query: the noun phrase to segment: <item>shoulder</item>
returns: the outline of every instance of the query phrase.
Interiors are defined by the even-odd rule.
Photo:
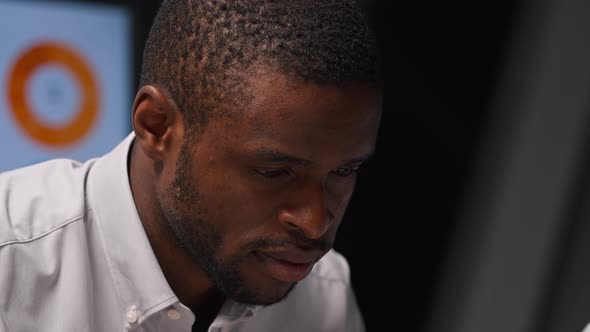
[[[85,194],[84,185],[87,174],[93,161],[82,164],[73,160],[57,159],[18,169],[0,174],[0,247],[14,243],[31,241],[67,224],[83,217],[85,210]]]
[[[339,253],[334,250],[330,250],[321,260],[316,263],[309,275],[308,278],[313,278],[318,279],[321,281],[341,283],[347,287],[350,283],[350,269],[347,260]]]

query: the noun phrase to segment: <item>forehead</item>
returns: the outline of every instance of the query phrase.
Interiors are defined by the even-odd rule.
[[[381,99],[380,90],[367,84],[350,84],[346,85],[320,84],[302,81],[275,71],[258,71],[246,81],[245,87],[248,101],[239,111],[242,118],[252,124],[266,124],[261,129],[272,129],[273,123],[280,124],[281,120],[305,122],[312,126],[325,126],[328,130],[331,124],[347,122],[360,122],[373,120],[380,115],[381,107]]]
[[[213,138],[218,146],[227,145],[229,149],[246,148],[272,148],[310,158],[329,152],[341,155],[358,153],[367,155],[373,148],[381,113],[381,98],[379,89],[366,85],[354,85],[338,86],[303,82],[277,72],[267,71],[251,75],[245,82],[244,90],[245,100],[230,116],[211,119],[204,135]]]

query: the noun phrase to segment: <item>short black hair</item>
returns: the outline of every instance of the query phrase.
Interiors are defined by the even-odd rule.
[[[165,88],[188,121],[204,124],[209,111],[222,103],[230,102],[243,84],[245,71],[256,63],[273,66],[286,74],[303,81],[322,84],[379,83],[377,49],[375,40],[359,4],[353,0],[164,0],[157,14],[145,45],[140,85],[158,85]]]

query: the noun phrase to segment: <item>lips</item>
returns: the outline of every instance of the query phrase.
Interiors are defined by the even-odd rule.
[[[273,251],[257,251],[257,256],[261,258],[264,269],[272,278],[285,282],[297,282],[303,280],[310,272],[315,262],[316,262],[324,255],[319,252],[306,253],[299,250],[279,251],[281,252]]]

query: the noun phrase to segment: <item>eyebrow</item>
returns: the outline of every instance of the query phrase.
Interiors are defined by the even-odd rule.
[[[360,164],[365,162],[372,158],[374,155],[375,151],[374,146],[369,152],[365,154],[347,161],[342,165],[349,165]]]
[[[308,166],[313,164],[313,162],[309,160],[293,156],[280,152],[276,150],[268,149],[261,149],[256,151],[256,156],[259,158],[269,162],[276,163],[287,163]],[[374,153],[373,150],[368,153],[359,157],[354,158],[343,163],[343,165],[356,164],[361,163],[366,161],[372,157]]]
[[[288,155],[278,151],[270,149],[261,149],[256,151],[256,156],[259,158],[269,162],[278,163],[288,163],[302,165],[307,166],[313,163],[309,160]]]

